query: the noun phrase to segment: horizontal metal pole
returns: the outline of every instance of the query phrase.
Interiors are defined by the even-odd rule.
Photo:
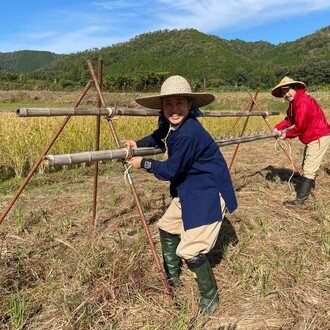
[[[123,148],[119,149],[98,151],[94,151],[59,155],[46,155],[44,158],[44,162],[48,165],[69,165],[92,162],[97,161],[107,161],[115,159],[125,159],[132,156],[141,156],[154,155],[164,153],[164,149],[154,148],[142,148],[130,149]],[[225,146],[233,144],[245,143],[263,139],[275,137],[279,136],[279,132],[270,132],[272,133],[267,133],[250,136],[232,138],[215,141],[219,147]]]
[[[17,116],[22,117],[33,117],[56,116],[106,116],[108,117],[124,115],[127,116],[159,116],[160,110],[155,109],[133,108],[109,108],[71,108],[67,109],[63,108],[19,108],[16,112]],[[279,112],[230,112],[208,111],[201,111],[201,117],[239,117],[262,116],[266,116],[279,115]]]

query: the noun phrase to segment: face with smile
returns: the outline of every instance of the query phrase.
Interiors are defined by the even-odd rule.
[[[166,97],[162,100],[163,108],[163,112],[166,119],[173,125],[177,125],[181,124],[188,114],[192,104],[192,101],[186,97],[177,95],[173,95],[175,96],[170,96]]]
[[[286,86],[281,88],[281,94],[284,99],[290,102],[295,98],[296,92],[295,88],[294,88],[291,86]]]

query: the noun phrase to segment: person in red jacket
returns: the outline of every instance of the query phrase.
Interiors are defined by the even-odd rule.
[[[274,87],[271,94],[276,97],[282,97],[289,102],[286,118],[275,126],[275,129],[281,132],[279,139],[293,138],[298,137],[300,141],[306,145],[305,147],[302,166],[303,170],[303,176],[297,191],[297,195],[295,200],[285,201],[284,205],[292,206],[301,205],[308,197],[311,191],[315,186],[315,176],[325,155],[330,142],[330,126],[324,113],[321,107],[313,97],[306,93],[306,86],[303,82],[294,80],[286,76],[281,80],[279,84]]]

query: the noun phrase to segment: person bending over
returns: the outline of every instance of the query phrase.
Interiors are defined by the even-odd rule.
[[[290,103],[289,105],[285,119],[276,125],[275,129],[281,132],[279,139],[293,138],[298,137],[301,142],[305,144],[302,166],[303,172],[302,180],[298,186],[296,199],[283,202],[286,206],[298,206],[304,203],[311,191],[315,186],[315,177],[318,170],[325,155],[330,142],[330,126],[323,111],[318,103],[313,97],[306,93],[306,86],[303,82],[294,80],[286,76],[281,81],[281,82],[272,89],[271,94],[276,97],[283,98]],[[283,129],[292,128],[284,132]]]
[[[137,141],[129,140],[125,141],[126,147],[158,147],[166,149],[165,157],[163,161],[138,157],[131,158],[127,163],[136,168],[141,168],[151,173],[158,179],[170,182],[171,203],[158,223],[164,266],[169,284],[174,287],[183,285],[180,279],[180,266],[183,259],[195,276],[201,296],[200,306],[200,314],[210,314],[219,306],[219,298],[215,278],[206,255],[215,245],[226,209],[232,213],[237,207],[237,202],[228,168],[217,144],[196,118],[200,112],[199,108],[214,101],[214,95],[205,93],[193,93],[189,84],[185,78],[176,75],[170,77],[163,82],[159,95],[136,99],[137,103],[148,108],[161,110],[159,126],[152,134]]]

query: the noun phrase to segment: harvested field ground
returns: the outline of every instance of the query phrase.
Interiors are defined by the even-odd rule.
[[[217,244],[209,256],[216,278],[221,299],[221,307],[210,317],[196,318],[199,295],[192,273],[184,265],[182,276],[184,286],[175,292],[175,303],[165,296],[132,196],[125,182],[121,163],[114,161],[100,166],[98,209],[98,218],[95,227],[91,219],[93,180],[93,167],[83,167],[52,173],[35,175],[0,227],[0,329],[229,329],[326,329],[330,323],[329,304],[330,205],[329,198],[330,176],[330,158],[328,154],[317,176],[315,194],[300,209],[282,206],[284,200],[294,198],[294,187],[298,180],[293,174],[292,165],[282,153],[275,150],[275,139],[241,145],[232,172],[232,176],[239,203],[238,211],[225,217]],[[170,202],[167,184],[142,171],[131,170],[157,251],[161,255],[156,223]],[[22,180],[15,178],[0,183],[0,211],[5,207]],[[295,162],[300,164],[303,146],[299,141],[293,139],[290,151]],[[235,145],[221,148],[228,164],[233,156]]]

